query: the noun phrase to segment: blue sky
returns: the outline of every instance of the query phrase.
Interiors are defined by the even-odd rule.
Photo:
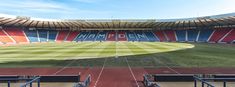
[[[109,18],[116,19],[114,18],[121,19],[162,19],[183,18],[214,15],[235,12],[235,0],[1,0],[0,7],[0,14],[4,14],[22,16],[27,16],[39,18],[60,19],[111,19]]]

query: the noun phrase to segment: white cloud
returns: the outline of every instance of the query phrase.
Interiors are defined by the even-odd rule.
[[[110,0],[64,0],[64,1],[58,0],[1,0],[0,7],[0,13],[1,13],[20,16],[27,16],[41,18],[155,18],[157,17],[161,19],[165,18],[169,19],[170,18],[180,18],[191,17],[202,16],[215,15],[219,14],[235,12],[235,4],[234,6],[235,0],[204,0],[204,3],[192,3],[195,4],[199,4],[190,6],[186,4],[184,4],[188,7],[186,9],[185,6],[178,6],[179,4],[173,5],[176,3],[174,0],[172,6],[168,7],[164,7],[165,5],[161,7],[159,7],[163,4],[161,0],[160,1],[154,0],[145,0],[147,1],[139,0],[121,0],[120,1]],[[185,3],[186,1],[190,4],[191,2],[195,0],[184,0],[175,0],[177,1],[181,1]],[[130,2],[132,3],[128,4],[126,4]],[[171,1],[172,3],[172,0],[167,0]]]
[[[5,14],[21,16],[39,17],[48,17],[53,18],[53,15],[62,15],[71,14],[71,12],[75,12],[75,9],[67,5],[67,4],[56,2],[49,0],[2,0],[0,4],[0,13]]]
[[[103,11],[98,10],[84,9],[78,7],[80,6],[73,6],[67,3],[55,2],[56,1],[46,0],[5,0],[0,2],[0,13],[8,14],[13,15],[22,16],[26,16],[40,18],[50,18],[48,19],[55,18],[77,18],[90,17],[94,17],[98,15],[103,15],[101,16],[107,15],[105,16],[112,14],[113,12],[114,11],[109,11],[101,10]],[[89,0],[85,2],[90,2],[88,3],[99,1],[97,0]],[[82,1],[84,0],[80,0],[78,1]]]
[[[95,3],[100,2],[105,0],[73,0],[76,1],[86,3]]]
[[[0,17],[4,17],[13,18],[17,17],[15,15],[11,15],[0,13]]]
[[[5,1],[1,1],[0,5],[0,9],[1,8],[12,10],[17,10],[26,11],[30,10],[33,11],[31,10],[44,11],[56,11],[69,10],[71,9],[67,6],[61,3],[55,2],[50,2],[52,1],[47,2],[42,0],[3,0]]]

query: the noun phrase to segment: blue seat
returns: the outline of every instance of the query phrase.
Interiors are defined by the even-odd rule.
[[[99,32],[96,37],[96,41],[105,41],[106,40],[107,32],[108,31],[101,31],[103,32]]]
[[[188,41],[192,42],[197,40],[198,32],[200,31],[196,30],[187,30],[188,34]]]
[[[26,30],[24,31],[26,35],[30,41],[31,42],[39,42],[38,39],[37,31],[35,30]]]
[[[134,32],[127,31],[126,33],[127,35],[128,41],[138,41],[136,36]]]
[[[46,30],[38,30],[39,38],[40,38],[40,42],[47,42],[47,39],[48,35],[47,37],[48,31]]]
[[[141,31],[135,31],[136,36],[138,39],[138,41],[148,41],[148,39],[145,34]]]
[[[154,32],[148,31],[146,32],[144,32],[146,36],[150,42],[159,41],[158,37],[157,37],[152,33]]]
[[[186,30],[176,30],[176,33],[177,39],[179,42],[183,42],[186,41]]]
[[[98,31],[93,31],[89,33],[90,34],[86,36],[88,37],[84,40],[87,41],[95,41],[95,39],[97,35]]]
[[[73,40],[76,41],[84,41],[89,34],[90,32],[83,31],[85,32],[80,32],[80,34]]]
[[[200,30],[200,34],[198,40],[200,42],[207,42],[209,38],[213,31],[212,29],[202,29],[204,30]]]
[[[48,37],[49,41],[55,41],[58,31],[49,31],[49,36]]]

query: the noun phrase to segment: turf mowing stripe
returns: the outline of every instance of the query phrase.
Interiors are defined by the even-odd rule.
[[[24,55],[20,57],[25,58],[30,58],[28,57],[36,58],[37,56],[37,54],[35,55],[30,55],[30,53],[29,52],[25,52],[27,53],[29,54],[25,54],[24,52],[20,52],[20,54]],[[50,51],[47,53],[45,54],[50,54],[50,56],[46,56],[48,57],[55,56],[51,54],[50,53]],[[19,55],[15,54],[14,55],[17,56],[19,59]],[[41,49],[47,50],[47,48],[43,48]],[[63,47],[66,49],[68,49],[68,47]],[[58,50],[57,48],[57,51],[61,51],[63,50]],[[42,56],[43,55],[39,54],[38,55]],[[13,55],[9,55],[12,56],[14,56]],[[51,51],[54,52],[56,51]],[[41,52],[36,52],[39,53]],[[70,46],[70,45],[69,44],[69,46]],[[72,47],[73,47],[73,46],[72,45]],[[54,48],[53,47],[53,49],[54,49]],[[62,48],[61,47],[61,49],[62,49]],[[58,56],[58,53],[57,54]],[[44,55],[44,57],[45,57],[45,56]],[[13,58],[14,58],[15,57],[13,57]],[[41,57],[40,56],[40,58],[41,58]]]
[[[0,57],[5,58],[11,56],[11,58],[15,58],[16,57],[21,58],[25,58],[34,57],[38,55],[47,54],[51,52],[54,52],[52,51],[42,51],[39,49],[45,49],[43,50],[50,49],[56,49],[54,48],[47,48],[41,47],[43,48],[38,48],[37,51],[26,50],[22,50],[16,53],[14,53],[14,51],[12,56],[10,52],[10,56],[9,54],[5,54],[6,56],[3,55]],[[32,48],[28,48],[33,50],[34,49],[36,49],[34,48],[32,49]],[[61,49],[63,49],[62,47]]]
[[[83,52],[76,54],[75,58],[76,57],[81,59],[82,58],[89,58],[96,57],[97,51],[98,53],[100,49],[96,49],[102,45],[102,44],[98,42],[89,42],[93,44],[87,46],[88,48],[83,50]]]
[[[163,45],[165,44],[157,43],[153,42],[155,43],[147,43],[146,41],[145,45],[150,46],[152,48],[154,48],[158,50],[162,50],[169,49],[169,47],[164,47]]]
[[[88,50],[87,46],[88,47],[92,46],[97,43],[83,43],[79,45],[79,48],[69,49],[62,52],[60,53],[62,54],[55,56],[58,57],[71,57],[72,60],[72,58],[75,59],[73,58],[78,59],[77,57],[80,57],[76,55],[83,53],[87,50]]]
[[[35,55],[31,54],[29,53],[31,52],[27,52],[30,54],[27,54],[20,52],[19,55],[14,55],[18,57],[16,57],[18,60],[19,58],[22,59],[27,59],[34,60],[35,58],[35,60],[39,58],[39,59],[43,59],[43,58],[47,59],[51,59],[56,58],[53,56],[60,55],[60,54],[55,52],[60,51],[64,51],[62,50],[59,50],[55,51],[51,51],[46,53],[42,53],[45,55],[40,54],[40,51],[39,54],[33,54]],[[72,45],[74,44],[70,45],[72,44],[68,45],[65,47],[63,48],[68,49],[74,46]],[[10,55],[8,56],[12,57],[14,59],[16,58],[14,56]],[[49,48],[41,48],[45,50]],[[46,56],[47,55],[49,56]]]
[[[174,48],[169,46],[170,45],[164,46],[166,44],[154,43],[146,43],[148,42],[144,43],[144,45],[150,48],[151,48],[153,49],[148,49],[144,48],[147,50],[150,50],[151,53],[156,53],[162,52],[166,52],[175,50],[175,46]],[[156,50],[156,51],[155,52],[155,50]],[[151,51],[152,51],[153,52],[151,52]]]
[[[26,61],[33,60],[45,60],[54,59],[52,57],[54,56],[48,56],[48,58],[40,58],[42,57],[38,58],[34,56],[31,57],[33,58],[20,58],[14,59],[16,58],[12,59],[12,61],[14,61],[21,60],[21,61],[25,60],[23,61],[28,60]],[[9,60],[9,57],[7,61],[10,61],[11,61],[11,60]],[[54,58],[57,59],[58,61],[58,58]],[[52,54],[51,53],[51,55],[52,55]],[[5,60],[5,62],[6,62],[6,61]]]
[[[62,53],[66,50],[74,47],[74,45],[73,45],[69,47],[60,48],[62,49],[55,51],[51,51],[48,53],[46,53],[42,55],[35,56],[35,58],[40,57],[38,58],[45,57],[47,58],[48,57],[54,58],[58,58],[58,55],[62,55],[60,54]],[[80,43],[76,45],[76,47],[81,48],[91,44],[93,43],[88,43],[86,44],[82,43],[81,45]],[[66,56],[65,58],[67,58]],[[63,57],[62,58],[63,60]]]
[[[148,59],[148,56],[144,56],[144,55],[142,55],[142,54],[147,54],[147,51],[146,52],[144,52],[141,54],[132,53],[136,55],[131,55],[131,57],[127,56],[128,60],[131,60],[129,61],[129,65],[131,65],[135,67],[135,66],[140,66],[141,65],[141,66],[153,66],[152,61],[149,62],[149,61],[146,61],[146,57],[148,60],[150,59]],[[133,46],[135,46],[135,45],[132,45],[129,43],[126,44],[126,46],[130,48],[130,51],[132,51],[133,50]],[[130,45],[132,46],[132,48],[129,47]],[[142,46],[143,44],[140,45]],[[134,43],[135,44],[135,43]],[[137,44],[136,44],[137,45]],[[132,49],[132,50],[131,50]]]
[[[162,50],[156,49],[155,49],[152,47],[146,44],[149,42],[144,42],[142,43],[140,44],[142,45],[137,44],[136,46],[137,46],[143,49],[149,53],[157,53],[161,51]]]
[[[126,42],[118,42],[118,48],[117,46],[118,51],[117,49],[117,55],[120,56],[134,55],[134,53],[130,50],[126,44],[128,43]]]
[[[77,54],[81,53],[88,56],[94,54],[100,58],[104,58],[109,56],[113,62],[111,60],[110,66],[123,66],[123,63],[118,60],[119,63],[113,59],[112,59],[115,54],[119,55],[123,55],[130,54],[127,58],[128,58],[129,62],[132,66],[165,66],[158,62],[167,62],[169,66],[176,67],[229,67],[234,67],[234,49],[235,45],[227,46],[229,45],[224,46],[224,44],[209,44],[199,43],[201,44],[195,43],[191,44],[187,43],[172,43],[150,42],[118,42],[116,47],[114,42],[103,42],[99,45],[95,45],[96,42],[83,42],[81,43],[51,43],[33,44],[21,46],[0,47],[0,62],[0,67],[8,67],[6,66],[13,67],[27,67],[34,66],[32,67],[43,66],[47,67],[54,66],[62,66],[72,61],[63,60],[67,58],[76,59]],[[97,61],[100,62],[100,59],[92,59],[88,58],[85,58],[78,62],[75,63],[82,63],[79,65],[83,66],[92,65],[93,67],[101,63],[96,63]],[[158,52],[152,54],[153,50],[159,51],[158,47],[166,47],[171,51],[164,50],[160,53]],[[89,44],[94,44],[90,46],[80,46],[82,45],[86,45]],[[195,48],[187,49],[194,45],[195,45]],[[88,60],[90,64],[86,64]],[[83,51],[87,49],[89,51]],[[82,53],[84,52],[90,52],[88,53]],[[23,54],[20,57],[19,54]],[[76,57],[70,57],[74,55]]]
[[[27,53],[29,50],[31,52],[36,51],[40,51],[44,49],[43,45],[42,47],[26,47],[16,48],[9,50],[6,49],[6,50],[0,52],[0,54],[9,54],[7,53],[11,54],[15,54],[20,53],[21,54],[25,52]],[[71,44],[67,45],[70,46],[70,45]],[[48,47],[46,48],[51,48],[49,47]],[[46,49],[44,50],[49,50],[47,49]],[[65,46],[67,46],[66,44]],[[54,44],[54,46],[55,46],[55,45]],[[1,50],[2,50],[2,49],[1,48]]]
[[[191,44],[185,43],[168,43],[164,42],[161,44],[165,44],[164,45],[169,47],[172,48],[185,48],[185,46],[193,46]]]
[[[116,53],[116,49],[113,48],[116,48],[114,44],[113,46],[113,42],[107,42],[104,47],[102,51],[100,51],[98,56],[101,57],[109,57],[113,56],[114,57]]]
[[[164,43],[156,43],[162,48],[173,49],[177,47],[177,45],[172,45],[175,43],[169,43],[171,44],[166,43],[162,42]],[[155,45],[155,43],[147,43],[150,44]]]
[[[95,46],[93,45],[97,43],[81,43],[79,44],[74,48],[72,50],[71,48],[61,51],[62,54],[57,56],[61,56],[72,53],[73,54],[77,54],[82,53],[86,50],[91,48],[87,48],[90,47]]]
[[[137,54],[145,54],[150,52],[148,51],[143,48],[140,47],[143,45],[139,46],[140,45],[135,43],[131,43],[127,45],[128,47],[132,52],[132,53]],[[130,48],[129,46],[131,46],[135,48],[135,49]]]
[[[167,48],[160,51],[162,52],[166,52],[171,51],[182,50],[190,48],[193,48],[195,46],[191,44],[181,43],[170,43],[166,45],[165,43],[159,44],[158,42],[159,46],[158,44],[157,47],[161,46],[162,47]],[[154,43],[146,43],[149,44],[156,45]],[[171,44],[171,45],[170,46],[170,44]]]

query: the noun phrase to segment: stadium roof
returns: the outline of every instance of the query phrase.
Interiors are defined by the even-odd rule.
[[[193,18],[177,19],[162,19],[156,20],[158,19],[142,19],[144,20],[139,19],[133,20],[135,19],[103,19],[99,20],[99,19],[78,20],[56,20],[42,19],[38,19],[27,17],[0,17],[0,26],[15,26],[19,27],[36,28],[60,29],[71,29],[76,30],[103,29],[113,29],[111,30],[118,29],[191,29],[199,27],[234,27],[235,23],[235,13],[230,13],[232,14],[227,14],[211,16]]]

